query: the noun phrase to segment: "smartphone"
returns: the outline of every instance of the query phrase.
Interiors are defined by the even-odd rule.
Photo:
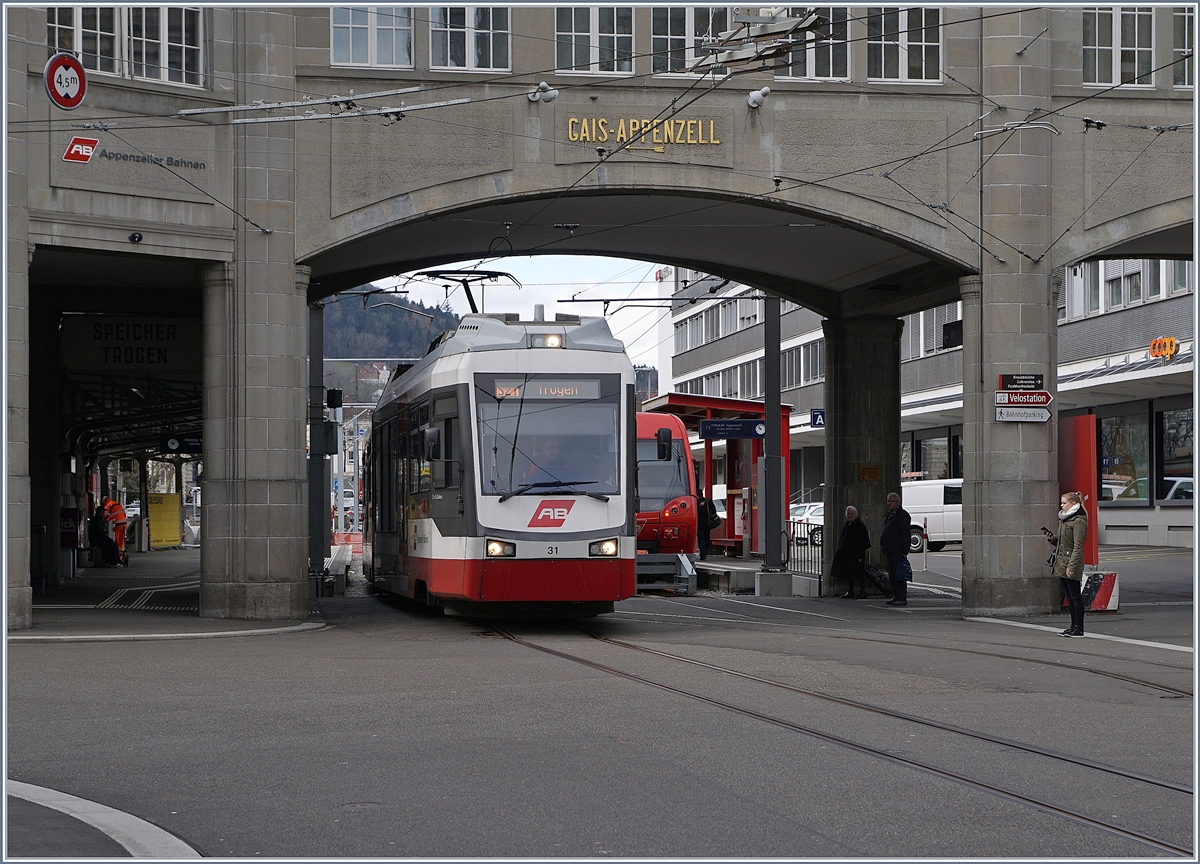
[[[1052,531],[1045,527],[1042,527],[1041,529],[1043,533],[1047,535],[1048,536],[1054,536]]]

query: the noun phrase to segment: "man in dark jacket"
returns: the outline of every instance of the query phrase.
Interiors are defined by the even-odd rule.
[[[719,526],[720,522],[714,503],[709,499],[705,497],[703,490],[697,493],[697,525],[699,556],[701,560],[706,559],[711,544],[710,533],[713,528]]]
[[[861,586],[857,595],[858,599],[867,599],[865,587],[866,582],[865,565],[866,551],[871,545],[867,528],[858,517],[857,508],[848,505],[845,512],[846,521],[843,527],[833,561],[832,575],[845,580],[849,583],[847,594],[841,595],[843,599],[855,599],[855,582]]]
[[[886,605],[903,606],[907,605],[907,579],[898,578],[897,567],[901,560],[906,560],[910,546],[911,520],[910,515],[902,508],[899,494],[892,492],[887,497],[887,509],[880,538],[880,547],[887,559],[888,570],[893,589],[893,597]],[[906,577],[911,578],[911,569],[907,569]]]

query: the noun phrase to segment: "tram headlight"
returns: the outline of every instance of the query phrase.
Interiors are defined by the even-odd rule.
[[[503,541],[490,539],[486,541],[486,556],[490,558],[503,557],[515,557],[515,544]]]
[[[592,543],[589,546],[589,555],[593,557],[616,557],[619,550],[618,539],[609,539]]]
[[[561,334],[547,334],[545,335],[536,335],[532,337],[531,342],[532,347],[561,348],[563,343]]]

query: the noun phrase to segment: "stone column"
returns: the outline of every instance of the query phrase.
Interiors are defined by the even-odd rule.
[[[201,616],[258,619],[300,619],[308,615],[304,411],[304,354],[307,278],[300,279],[289,265],[286,284],[277,278],[256,280],[252,286],[236,279],[234,265],[215,264],[203,270],[204,314],[204,475],[202,502],[204,530],[201,541]],[[263,267],[263,275],[282,268]]]
[[[1037,260],[1052,241],[1051,159],[1054,136],[1048,130],[1034,129],[984,138],[982,157],[989,158],[982,179],[984,243],[982,281],[964,280],[964,450],[968,455],[964,469],[964,536],[963,615],[1017,615],[1050,611],[1057,602],[1059,588],[1044,566],[1048,548],[1038,528],[1052,523],[1057,500],[1057,423],[1053,415],[1049,422],[997,422],[994,395],[1000,373],[1041,374],[1047,390],[1056,391],[1056,314],[1049,262]],[[1043,8],[985,20],[982,44],[985,94],[1010,109],[997,114],[996,123],[1024,120],[1035,109],[1051,107],[1051,40],[1045,36],[1033,42],[1057,14]]]
[[[32,622],[32,589],[30,581],[30,534],[31,490],[29,470],[29,266],[32,249],[28,246],[27,193],[27,144],[20,132],[10,132],[7,142],[7,258],[6,285],[7,311],[6,352],[7,395],[5,436],[7,467],[7,499],[5,503],[7,626],[9,630],[28,629]],[[20,129],[27,116],[27,45],[19,39],[11,39],[8,48],[8,89],[7,115],[14,128]],[[4,10],[19,34],[21,10]]]
[[[826,357],[825,394],[826,414],[823,567],[822,594],[828,596],[845,590],[844,583],[832,584],[829,575],[848,504],[855,506],[867,527],[873,544],[869,561],[879,566],[878,538],[886,508],[886,493],[900,490],[900,339],[904,322],[897,318],[865,316],[845,319],[826,319],[823,323]]]

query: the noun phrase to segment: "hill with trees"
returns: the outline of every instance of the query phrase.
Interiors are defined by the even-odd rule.
[[[373,308],[364,309],[362,300],[351,296],[324,307],[324,354],[326,358],[420,358],[425,354],[431,341],[442,331],[456,328],[460,318],[451,311],[437,306],[426,307],[423,303],[414,303],[401,297],[377,295],[368,299]],[[409,309],[433,316],[433,320],[404,310]]]

